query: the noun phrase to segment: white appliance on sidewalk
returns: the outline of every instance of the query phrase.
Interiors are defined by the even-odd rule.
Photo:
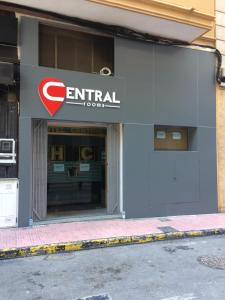
[[[15,227],[17,226],[18,206],[18,179],[0,179],[0,228],[9,227]]]

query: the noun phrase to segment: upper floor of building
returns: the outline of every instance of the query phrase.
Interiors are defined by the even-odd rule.
[[[214,46],[215,44],[215,0],[121,0],[67,0],[66,3],[58,1],[56,6],[54,0],[43,1],[25,0],[9,0],[2,4],[0,8],[5,9],[13,10],[20,14],[27,14],[44,18],[47,16],[51,19],[58,19],[63,15],[63,19],[72,22],[82,22],[83,20],[93,22],[99,26],[103,25],[112,26],[112,29],[119,30],[118,26],[153,36],[159,37],[176,41]]]

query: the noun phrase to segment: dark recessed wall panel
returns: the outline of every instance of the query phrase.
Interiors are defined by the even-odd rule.
[[[5,139],[9,138],[11,139],[15,139],[16,143],[16,150],[17,156],[16,160],[18,161],[18,150],[17,152],[18,146],[18,103],[17,101],[13,102],[9,102],[8,99],[8,94],[5,90],[6,88],[1,87],[1,88],[4,92],[0,90],[0,138]],[[17,178],[18,174],[17,173],[18,164],[6,164],[0,163],[0,178]],[[14,99],[16,99],[16,95],[11,95]]]
[[[4,15],[0,15],[0,28],[3,29],[4,27],[4,30],[0,30],[0,44],[10,45],[15,46],[17,45],[17,21],[16,17]]]

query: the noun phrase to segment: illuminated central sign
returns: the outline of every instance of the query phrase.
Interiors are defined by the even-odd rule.
[[[75,87],[66,87],[59,79],[53,78],[45,78],[40,81],[38,86],[38,90],[40,98],[43,104],[51,116],[53,116],[57,112],[64,102],[71,105],[77,105],[89,108],[120,108],[120,100],[117,99],[116,92],[103,91],[99,90],[83,88],[82,89]]]

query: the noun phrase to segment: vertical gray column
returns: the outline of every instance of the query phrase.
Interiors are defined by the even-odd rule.
[[[20,117],[19,120],[19,202],[18,223],[19,227],[28,226],[29,222],[29,218],[32,218],[32,119],[28,117]],[[32,19],[33,18],[22,17],[20,24],[19,38],[19,42],[21,53],[21,65],[27,65],[38,66],[38,20]],[[24,95],[24,90],[26,90],[26,81],[23,77],[23,73],[21,71],[21,79],[20,102],[20,111],[23,116],[23,108],[25,104],[26,100],[23,95]],[[29,99],[30,102],[34,99]]]
[[[123,162],[124,172],[124,176],[123,180],[124,184],[123,194],[124,204],[124,210],[127,218],[150,217],[152,212],[151,209],[151,203],[150,194],[151,190],[150,169],[150,157],[152,149],[153,134],[154,130],[152,125],[126,124],[125,123],[124,127]]]
[[[38,48],[39,50],[38,43],[38,21],[30,18],[22,17],[21,19],[20,30],[20,34],[19,41],[21,49],[21,64],[34,65],[38,66]]]
[[[32,120],[29,118],[19,118],[19,138],[20,142],[19,147],[19,204],[18,219],[18,223],[19,227],[28,226],[29,218],[31,218],[32,188]]]

